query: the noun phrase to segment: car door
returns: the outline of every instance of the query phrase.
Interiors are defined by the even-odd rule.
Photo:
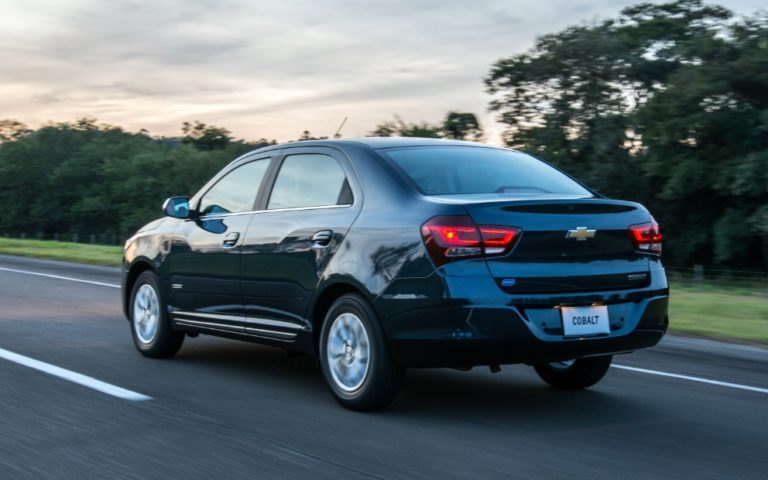
[[[242,330],[239,321],[244,312],[240,286],[240,256],[243,239],[248,225],[251,220],[258,193],[269,169],[272,158],[267,155],[240,163],[219,175],[192,201],[193,215],[176,230],[169,259],[170,303],[174,318],[194,326],[232,325],[236,331]]]
[[[251,328],[274,332],[285,337],[307,327],[305,320],[312,295],[326,267],[340,247],[347,232],[360,210],[361,194],[348,159],[336,149],[319,147],[297,147],[284,150],[268,184],[261,211],[255,213],[244,237],[242,255],[242,285],[246,314],[246,321]]]

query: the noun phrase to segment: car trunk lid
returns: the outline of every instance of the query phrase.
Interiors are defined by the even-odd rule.
[[[629,227],[650,221],[650,214],[637,203],[607,199],[549,195],[545,198],[501,198],[496,195],[450,195],[434,200],[462,204],[477,225],[515,226],[522,229],[522,233],[511,253],[501,256],[486,256],[486,264],[502,290],[511,293],[545,293],[613,290],[645,287],[650,281],[648,255],[636,251]]]

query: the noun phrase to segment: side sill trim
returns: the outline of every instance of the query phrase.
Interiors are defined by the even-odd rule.
[[[202,321],[174,318],[174,324],[181,326],[188,326],[198,328],[204,330],[215,331],[238,334],[246,336],[288,341],[296,338],[297,333],[279,331],[246,327],[244,328],[231,325]]]
[[[199,318],[210,320],[216,320],[228,322],[241,322],[266,327],[274,327],[283,328],[291,330],[303,330],[303,327],[294,323],[257,317],[231,315],[207,313],[190,312],[177,310],[170,313],[175,317],[179,316]]]

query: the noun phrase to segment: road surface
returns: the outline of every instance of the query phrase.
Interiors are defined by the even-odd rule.
[[[506,366],[496,375],[481,367],[469,372],[449,370],[409,370],[399,399],[386,411],[364,414],[344,410],[334,402],[310,357],[289,356],[282,350],[203,336],[187,340],[179,355],[169,360],[146,360],[135,351],[120,306],[118,269],[0,256],[0,479],[131,478],[375,479],[606,478],[764,478],[768,469],[768,349],[668,337],[655,349],[614,358],[615,365],[600,384],[586,391],[560,392],[545,385],[528,366]]]

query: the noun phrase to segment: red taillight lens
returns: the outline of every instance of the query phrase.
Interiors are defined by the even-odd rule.
[[[521,228],[501,226],[476,226],[469,216],[442,216],[433,218],[422,226],[422,235],[426,246],[435,264],[439,266],[456,259],[463,259],[488,255],[500,255],[508,253],[521,232]]]
[[[446,225],[431,225],[427,227],[439,245],[444,247],[461,246],[466,246],[470,247],[479,245],[481,239],[477,229],[474,225],[470,226]]]
[[[642,224],[633,225],[629,227],[630,232],[636,250],[643,252],[661,254],[662,250],[662,235],[658,224],[653,218],[650,222]]]

